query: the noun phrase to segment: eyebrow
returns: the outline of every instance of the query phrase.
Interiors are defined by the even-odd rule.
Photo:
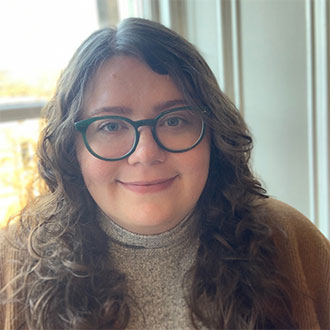
[[[182,99],[174,99],[176,100],[171,100],[164,102],[161,103],[153,107],[154,111],[157,112],[163,111],[175,106],[182,106],[186,105],[186,102]]]
[[[105,113],[109,113],[117,115],[126,115],[131,113],[132,111],[130,108],[118,106],[108,106],[104,107],[98,108],[92,111],[91,111],[90,115],[93,116],[98,115],[105,112]]]
[[[116,115],[128,115],[133,113],[133,111],[131,108],[119,106],[108,106],[104,107],[98,108],[92,111],[91,111],[90,115],[93,116],[103,113],[110,113]],[[156,113],[163,111],[175,106],[182,106],[186,105],[186,102],[182,99],[177,99],[173,100],[169,100],[158,104],[153,107],[153,111]]]

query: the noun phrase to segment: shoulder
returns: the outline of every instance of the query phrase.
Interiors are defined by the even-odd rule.
[[[285,203],[272,198],[269,198],[261,203],[260,214],[264,220],[274,231],[274,238],[278,240],[283,239],[290,239],[298,243],[303,241],[305,248],[306,245],[311,247],[316,246],[322,246],[330,252],[330,243],[318,229],[309,219],[296,209]]]
[[[3,277],[5,272],[10,268],[13,268],[15,264],[19,261],[23,261],[25,258],[27,253],[27,249],[19,238],[19,230],[17,224],[13,223],[6,227],[0,229],[0,269],[1,277]]]
[[[310,220],[297,210],[287,204],[277,200],[270,198],[263,202],[262,206],[260,209],[260,215],[265,223],[266,223],[272,228],[273,234],[273,239],[280,256],[291,257],[291,262],[300,262],[302,266],[303,264],[311,265],[317,263],[322,263],[322,267],[327,269],[328,275],[330,277],[330,243],[327,239]]]
[[[296,297],[293,308],[296,312],[296,316],[303,328],[330,328],[330,243],[311,221],[298,211],[292,207],[275,199],[270,198],[262,202],[260,209],[260,215],[264,220],[272,229],[273,240],[277,251],[277,264],[282,273],[288,278],[290,282],[302,295]]]
[[[15,233],[14,235],[15,229],[12,227],[15,225],[11,225],[7,227],[0,228],[0,256],[1,260],[5,259],[8,252],[11,248],[12,242],[14,241],[15,235]]]
[[[24,329],[20,326],[25,323],[23,319],[17,312],[21,307],[18,305],[9,303],[13,301],[13,293],[16,292],[16,284],[19,282],[15,282],[19,273],[19,268],[26,256],[26,249],[23,249],[21,244],[18,243],[17,235],[18,233],[16,224],[11,224],[10,226],[0,229],[0,324],[4,326],[5,329]]]

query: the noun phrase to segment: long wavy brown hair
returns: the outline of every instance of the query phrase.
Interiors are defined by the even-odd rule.
[[[17,261],[17,272],[8,284],[11,288],[11,296],[5,295],[8,290],[3,289],[1,299],[2,304],[14,301],[24,326],[33,329],[95,329],[126,328],[130,315],[125,276],[114,269],[107,258],[108,242],[96,219],[97,208],[84,183],[75,151],[75,132],[73,123],[77,120],[84,103],[86,87],[100,65],[112,56],[123,54],[133,56],[143,61],[155,72],[169,75],[183,94],[187,103],[199,109],[208,110],[201,112],[211,133],[211,163],[207,182],[196,209],[199,214],[199,233],[200,243],[195,263],[187,275],[192,277],[191,287],[184,287],[193,325],[198,328],[201,324],[209,328],[228,329],[293,328],[294,324],[291,313],[290,300],[282,278],[276,267],[276,251],[271,237],[272,231],[260,215],[257,202],[267,197],[265,191],[251,173],[249,162],[252,140],[245,123],[237,109],[220,90],[212,72],[195,47],[174,32],[157,23],[137,18],[130,18],[122,22],[117,29],[107,28],[95,32],[81,45],[60,77],[55,94],[43,112],[47,123],[41,134],[38,151],[40,176],[46,183],[47,190],[27,206],[21,213],[16,227],[15,244],[23,257]]]

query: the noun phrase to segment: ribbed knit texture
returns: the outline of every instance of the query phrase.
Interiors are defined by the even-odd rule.
[[[274,241],[278,251],[279,259],[279,267],[282,273],[285,274],[296,288],[292,293],[295,297],[292,302],[294,315],[299,325],[299,329],[330,329],[330,243],[312,223],[303,215],[295,209],[284,203],[274,199],[270,199],[266,203],[264,210],[264,219],[270,226],[274,228]]]
[[[191,216],[184,220],[174,228],[167,232],[155,235],[142,235],[131,233],[117,225],[108,218],[102,217],[102,227],[110,238],[109,257],[116,268],[127,275],[129,293],[135,302],[130,305],[131,316],[128,327],[130,329],[191,329],[192,325],[190,320],[188,307],[184,298],[183,283],[188,284],[184,276],[194,261],[198,246],[198,240],[195,229],[195,219]]]

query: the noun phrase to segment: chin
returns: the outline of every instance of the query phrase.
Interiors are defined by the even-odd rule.
[[[176,226],[181,219],[176,220],[173,216],[166,216],[158,211],[157,213],[144,213],[143,211],[139,211],[138,217],[135,213],[127,218],[132,220],[126,223],[126,228],[130,231],[142,234],[156,234],[167,231]]]

